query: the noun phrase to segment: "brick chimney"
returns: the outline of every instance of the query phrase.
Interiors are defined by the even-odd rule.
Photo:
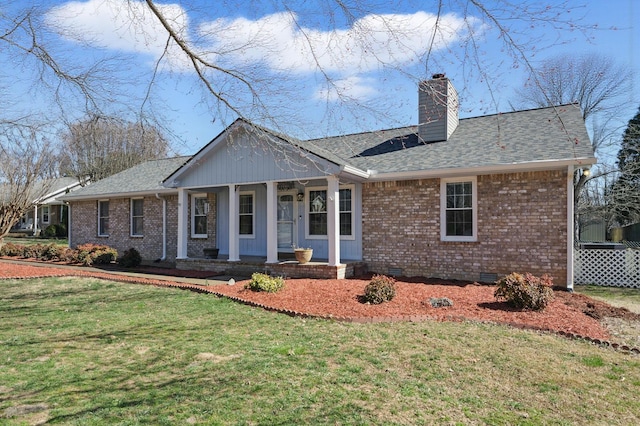
[[[418,135],[420,140],[427,143],[443,141],[447,141],[457,127],[459,119],[459,111],[458,96],[457,92],[447,77],[443,74],[434,74],[431,80],[422,81],[419,85],[419,114]]]

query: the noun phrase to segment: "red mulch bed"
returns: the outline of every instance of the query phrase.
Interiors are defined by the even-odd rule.
[[[230,285],[201,286],[172,282],[169,276],[164,280],[158,280],[117,275],[106,272],[96,272],[80,268],[64,269],[39,265],[35,266],[0,261],[0,278],[21,278],[55,276],[88,276],[126,282],[187,288],[223,295],[269,309],[286,312],[290,314],[334,318],[340,320],[370,322],[381,321],[426,320],[455,321],[468,320],[509,324],[514,326],[572,334],[597,339],[608,340],[610,336],[598,319],[605,317],[617,317],[627,319],[640,319],[640,315],[635,314],[623,308],[615,308],[607,304],[578,294],[555,290],[554,299],[543,312],[514,310],[505,303],[496,302],[494,295],[495,286],[437,280],[408,280],[398,279],[395,299],[379,305],[362,304],[359,300],[367,283],[368,279],[325,280],[309,279],[287,279],[284,289],[276,293],[261,293],[244,289],[243,281]],[[431,297],[446,297],[454,301],[451,307],[433,308],[429,302]],[[179,272],[163,270],[170,275]]]

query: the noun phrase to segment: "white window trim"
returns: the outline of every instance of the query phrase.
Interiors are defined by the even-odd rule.
[[[101,203],[106,202],[110,204],[110,200],[108,199],[99,199],[97,203],[97,235],[100,237],[108,237],[109,233],[104,234],[100,232],[100,221],[102,216],[101,213]],[[109,218],[109,215],[105,217]]]
[[[131,198],[130,201],[130,236],[133,237],[143,237],[145,233],[141,234],[134,234],[133,231],[133,224],[134,214],[133,205],[134,201],[141,200],[143,200],[143,215],[141,216],[144,223],[144,198],[140,197],[136,197],[138,198]]]
[[[240,191],[238,196],[247,195],[251,195],[252,199],[252,214],[251,212],[252,220],[252,226],[253,234],[240,234],[239,227],[238,229],[239,239],[255,239],[256,227],[256,198],[255,191]],[[240,208],[238,208],[238,226],[240,223],[240,216],[243,216],[240,212]]]
[[[309,235],[309,226],[310,222],[309,217],[310,212],[307,203],[310,197],[309,192],[321,190],[328,191],[328,186],[318,186],[314,187],[306,187],[305,190],[304,208],[305,220],[305,239],[312,240],[328,240],[328,235]],[[340,240],[350,241],[351,240],[355,240],[355,207],[356,203],[355,188],[355,184],[349,184],[345,185],[340,185],[339,189],[351,189],[351,214],[352,218],[351,235],[340,235]]]
[[[473,242],[477,241],[477,221],[478,217],[477,198],[477,176],[472,176],[468,177],[448,178],[441,178],[440,189],[440,214],[441,236],[441,241],[469,242]],[[472,185],[472,210],[473,214],[472,223],[472,236],[450,236],[446,235],[446,185],[449,183],[465,183],[470,181]]]
[[[43,224],[49,224],[50,222],[50,206],[46,205],[44,205],[41,207],[42,211],[42,215],[43,221],[42,219]],[[46,210],[46,221],[45,218],[45,208]]]
[[[191,212],[190,216],[191,230],[191,238],[208,238],[208,218],[209,208],[208,193],[198,193],[190,195],[191,201]],[[205,211],[207,219],[207,234],[195,234],[195,208],[196,198],[206,198],[207,200],[205,206]]]

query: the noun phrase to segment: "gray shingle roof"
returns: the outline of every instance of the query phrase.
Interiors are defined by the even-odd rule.
[[[162,180],[185,163],[191,157],[187,156],[148,161],[135,166],[131,168],[93,183],[83,188],[77,190],[61,198],[65,200],[69,200],[114,195],[122,193],[145,193],[162,192],[168,190],[162,184]]]
[[[418,139],[416,126],[370,132],[303,141],[256,126],[258,130],[263,131],[338,165],[348,165],[364,171],[374,171],[378,173],[409,173],[435,170],[495,167],[541,162],[586,160],[588,164],[595,161],[593,151],[579,107],[575,104],[461,119],[457,128],[446,142],[424,143]],[[190,155],[146,162],[82,188],[61,198],[65,200],[106,197],[121,194],[150,193],[168,191],[161,183],[189,160]]]
[[[456,130],[446,142],[424,143],[417,139],[417,126],[312,140],[302,145],[313,151],[315,146],[343,159],[344,164],[348,164],[363,170],[374,170],[380,173],[392,173],[443,169],[500,166],[532,162],[584,159],[592,159],[594,155],[579,107],[575,105],[560,106],[461,119]]]

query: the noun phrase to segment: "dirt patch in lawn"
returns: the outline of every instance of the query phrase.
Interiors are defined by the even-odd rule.
[[[107,272],[91,272],[81,268],[64,269],[52,267],[34,266],[0,261],[0,278],[19,278],[72,275],[89,276],[126,282],[190,288],[226,296],[265,308],[293,314],[362,322],[389,321],[421,321],[425,320],[458,321],[466,320],[498,323],[521,327],[567,333],[596,339],[609,340],[620,336],[612,324],[640,324],[640,316],[624,308],[619,308],[581,294],[555,290],[553,300],[545,310],[540,312],[515,310],[505,303],[497,302],[494,296],[495,286],[461,282],[424,279],[398,279],[396,286],[396,297],[391,301],[376,305],[363,304],[359,301],[369,280],[367,278],[338,280],[300,279],[287,279],[284,289],[276,293],[255,292],[244,288],[245,282],[239,282],[234,285],[197,285],[172,282],[170,276],[165,280],[160,280],[111,274]],[[453,306],[435,308],[431,306],[430,298],[446,298],[453,302]],[[630,334],[629,340],[623,336],[623,340],[637,346],[639,330],[635,327],[629,331],[628,326],[625,333]],[[613,317],[620,321],[610,321]]]

